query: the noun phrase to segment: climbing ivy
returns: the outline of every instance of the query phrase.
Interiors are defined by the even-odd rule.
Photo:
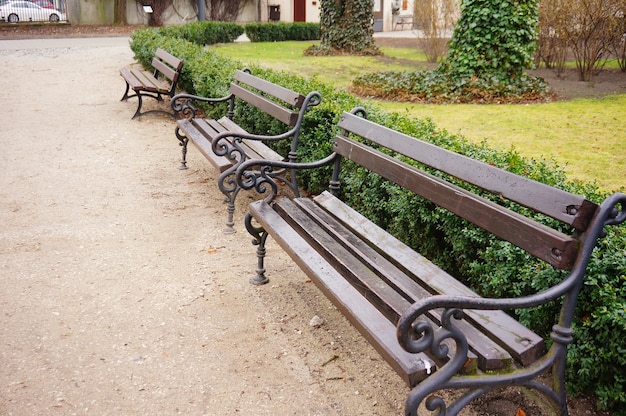
[[[398,97],[413,101],[435,102],[494,103],[540,101],[550,99],[551,95],[543,79],[528,76],[523,70],[532,68],[534,51],[537,47],[537,33],[539,0],[461,0],[461,14],[450,41],[448,54],[439,67],[432,71],[422,71],[368,74],[353,80],[352,91],[358,94],[384,98]]]
[[[498,82],[508,82],[512,79],[520,77],[525,69],[531,68],[533,55],[537,45],[537,33],[539,0],[461,0],[461,16],[454,31],[449,47],[449,53],[438,70],[456,79],[481,78],[493,78]]]
[[[305,53],[311,55],[327,55],[344,54],[367,55],[377,55],[381,53],[374,43],[373,34],[373,12],[371,0],[321,0],[320,5],[321,10],[320,21],[321,40],[320,45],[311,46]]]

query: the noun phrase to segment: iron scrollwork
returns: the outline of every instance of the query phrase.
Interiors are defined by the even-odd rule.
[[[573,340],[574,332],[571,327],[577,296],[584,279],[584,273],[597,240],[605,235],[605,226],[623,224],[626,220],[626,194],[616,193],[607,198],[600,206],[587,230],[581,238],[582,244],[577,260],[569,275],[558,284],[542,292],[527,297],[504,299],[493,299],[437,295],[414,303],[401,317],[397,326],[398,341],[403,348],[412,353],[427,352],[442,359],[450,350],[442,341],[450,339],[456,343],[455,355],[431,376],[413,388],[406,401],[405,415],[417,415],[417,409],[423,400],[427,409],[441,415],[455,415],[474,399],[496,388],[508,385],[524,385],[541,393],[551,401],[556,411],[563,416],[568,414],[565,389],[565,371],[567,347]],[[553,326],[551,337],[553,343],[549,351],[529,366],[504,374],[492,374],[475,377],[458,375],[467,357],[468,348],[466,337],[454,324],[454,320],[464,319],[463,310],[509,310],[527,308],[543,304],[562,297],[563,301],[559,322]],[[444,309],[440,328],[434,329],[420,318],[432,309]],[[470,388],[448,405],[443,398],[431,394],[437,390]],[[547,386],[534,380],[538,376],[552,369],[552,386]]]

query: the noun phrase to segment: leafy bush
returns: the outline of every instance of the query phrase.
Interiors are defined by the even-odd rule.
[[[290,23],[278,22],[276,23],[249,23],[245,25],[244,30],[249,39],[253,42],[271,42],[291,40],[297,41],[316,40],[320,40],[320,24],[316,23],[296,22]]]
[[[158,29],[161,35],[169,37],[182,38],[198,45],[208,45],[220,43],[231,43],[244,33],[243,27],[238,24],[230,22],[204,21],[195,21],[197,22],[188,23],[184,25],[176,25],[164,27]]]
[[[350,163],[344,163],[342,176],[344,193],[348,203],[380,225],[485,296],[514,297],[543,290],[560,281],[562,274],[509,244],[496,239],[488,233],[467,224],[456,216],[416,197],[408,191]],[[626,369],[624,340],[626,336],[626,225],[610,228],[595,250],[589,266],[584,286],[579,296],[574,326],[576,330],[575,340],[568,353],[567,381],[569,390],[574,393],[596,394],[600,406],[619,415],[626,415]],[[314,79],[308,80],[293,74],[252,67],[254,74],[303,94],[316,90],[322,95],[322,103],[307,114],[301,133],[299,158],[304,161],[317,160],[331,153],[335,125],[341,113],[359,105],[368,108],[368,119],[445,148],[574,193],[585,195],[592,201],[601,202],[608,194],[599,191],[596,185],[569,181],[563,170],[552,161],[523,159],[515,150],[498,151],[488,148],[485,143],[478,145],[440,129],[430,121],[395,113],[389,113],[344,91],[339,91]],[[149,30],[133,32],[131,47],[140,61],[147,66],[157,46],[185,60],[187,92],[208,96],[223,96],[227,90],[234,71],[243,65],[179,38],[172,39]],[[522,312],[517,318],[550,341],[549,333],[558,311],[558,304]],[[236,121],[245,128],[269,132],[280,128],[270,119],[260,117],[256,111],[239,111]],[[303,171],[299,183],[310,192],[318,193],[329,185],[330,170]],[[285,154],[285,144],[277,144],[277,150]]]

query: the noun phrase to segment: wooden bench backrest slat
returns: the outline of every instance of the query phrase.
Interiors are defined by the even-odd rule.
[[[243,70],[237,70],[233,78],[239,83],[245,84],[257,90],[277,98],[282,101],[299,109],[302,107],[306,97],[298,93],[286,88],[255,76]]]
[[[271,116],[287,125],[292,126],[296,125],[298,117],[298,113],[290,110],[268,99],[254,93],[237,84],[233,83],[230,88],[231,93],[237,97],[260,109]]]
[[[177,71],[180,71],[183,65],[183,61],[177,58],[166,51],[160,48],[158,48],[155,53],[155,57],[157,57],[166,63]]]
[[[578,250],[578,241],[569,236],[552,229],[436,177],[351,139],[339,135],[335,139],[335,152],[350,159],[389,180],[429,200],[501,238],[510,242],[554,266],[563,269],[571,269]]]
[[[434,145],[379,125],[351,113],[344,113],[339,123],[340,127],[417,161],[510,200],[537,211],[584,231],[587,227],[596,209],[597,205],[580,196],[563,191],[456,153],[443,149]]]
[[[152,62],[152,67],[165,77],[173,82],[176,82],[178,78],[179,73],[158,59],[154,58]]]

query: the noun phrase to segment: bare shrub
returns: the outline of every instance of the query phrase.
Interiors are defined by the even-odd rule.
[[[423,36],[418,37],[418,46],[423,50],[427,57],[428,62],[435,63],[439,61],[447,52],[447,48],[449,36],[455,25],[458,19],[460,6],[458,0],[415,0],[414,11],[414,17],[417,29],[422,30]]]
[[[552,68],[559,77],[562,74],[564,69],[567,56],[567,41],[561,28],[564,24],[563,19],[559,5],[563,1],[559,0],[542,0],[539,7],[538,46],[535,55],[535,65],[539,66],[543,62],[547,68]]]

